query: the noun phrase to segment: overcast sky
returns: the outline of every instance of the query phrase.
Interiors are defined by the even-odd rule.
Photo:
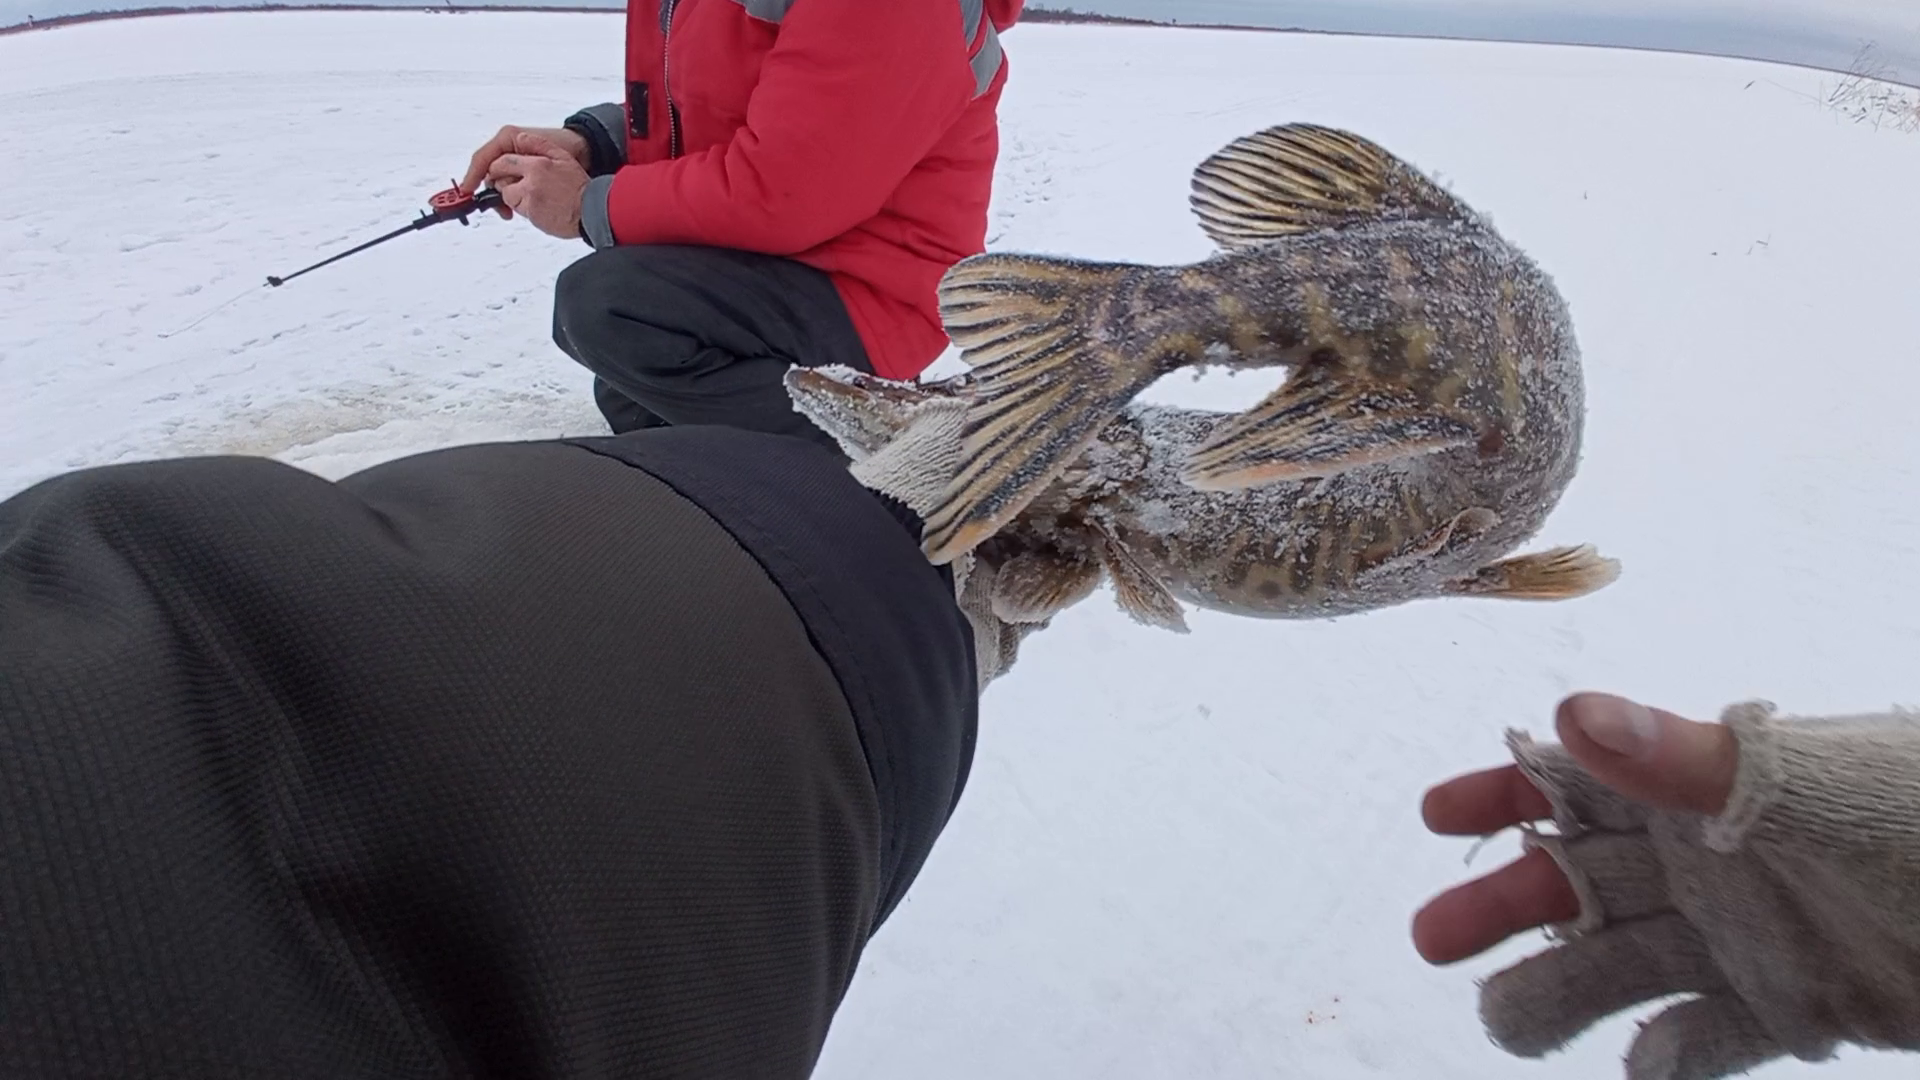
[[[1396,33],[1679,49],[1844,69],[1863,43],[1873,42],[1877,59],[1890,77],[1920,86],[1920,0],[1029,0],[1045,6],[1152,19],[1273,26],[1365,33]],[[166,3],[242,6],[258,0],[0,0],[0,26],[64,14]],[[621,0],[551,0],[585,6],[621,7]],[[424,0],[358,0],[418,7]],[[456,0],[462,7],[483,4],[486,0]]]
[[[1029,0],[1034,3],[1130,17],[1277,26],[1364,33],[1398,33],[1681,49],[1844,69],[1863,44],[1870,43],[1889,76],[1920,85],[1920,0]]]

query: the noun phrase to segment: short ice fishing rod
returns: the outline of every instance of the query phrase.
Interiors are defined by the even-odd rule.
[[[463,194],[457,184],[432,196],[429,202],[429,209],[405,226],[283,277],[270,276],[266,279],[269,286],[277,287],[292,279],[386,241],[445,221],[458,220],[464,227],[469,216],[489,210],[499,212],[503,202],[500,191],[488,188],[471,195]]]
[[[473,195],[462,194],[456,182],[453,186],[432,196],[429,201],[429,209],[408,225],[284,277],[270,276],[265,280],[268,286],[277,287],[294,278],[391,239],[444,221],[457,220],[466,226],[469,216],[489,210],[506,214],[501,193],[495,189],[484,189]],[[190,329],[252,293],[250,287],[247,292],[239,294],[203,314],[179,330],[158,335],[163,338],[169,338]]]

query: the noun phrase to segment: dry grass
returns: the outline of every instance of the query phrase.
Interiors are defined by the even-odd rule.
[[[1877,128],[1887,127],[1906,132],[1920,132],[1920,91],[1886,80],[1887,69],[1873,59],[1871,44],[1860,50],[1845,77],[1828,91],[1823,104],[1857,123],[1865,123]]]

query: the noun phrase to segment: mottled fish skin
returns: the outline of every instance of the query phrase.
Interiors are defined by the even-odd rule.
[[[1365,430],[1346,433],[1286,423],[1340,400],[1377,401],[1379,415],[1401,421],[1399,442],[1434,434],[1456,448],[1456,469],[1475,461],[1491,491],[1530,477],[1549,486],[1566,481],[1558,470],[1578,453],[1584,413],[1584,385],[1569,313],[1550,279],[1526,257],[1477,222],[1386,222],[1288,238],[1251,250],[1225,254],[1185,270],[1178,277],[1186,298],[1162,301],[1179,309],[1206,303],[1229,310],[1206,360],[1227,367],[1289,366],[1288,382],[1267,402],[1216,427],[1187,464],[1240,457],[1258,483],[1260,465],[1284,457],[1310,437],[1328,445],[1327,458],[1294,457],[1294,470],[1332,471],[1364,444]],[[1249,445],[1267,439],[1266,452]]]
[[[1522,470],[1519,482],[1503,484],[1483,464],[1478,447],[1350,470],[1333,477],[1222,491],[1198,490],[1180,477],[1184,458],[1227,414],[1133,402],[1104,427],[1090,446],[1023,510],[970,554],[998,567],[1017,564],[1070,567],[1104,563],[1103,543],[1114,542],[1169,595],[1205,610],[1256,618],[1325,618],[1475,591],[1464,587],[1539,528],[1573,473],[1571,455],[1562,453],[1552,469]],[[919,386],[833,369],[795,369],[787,383],[803,411],[838,437],[857,458],[877,451],[908,422],[915,402],[964,395],[968,375]],[[1606,559],[1590,562],[1589,591],[1612,580]],[[1042,621],[1053,612],[1022,609],[1031,621]],[[1063,573],[1059,587],[1076,598],[1067,575]]]
[[[1267,618],[1327,618],[1459,593],[1458,584],[1506,555],[1540,528],[1572,473],[1571,462],[1503,488],[1478,467],[1476,449],[1345,471],[1333,477],[1226,491],[1198,490],[1181,481],[1181,461],[1220,419],[1219,413],[1135,404],[1108,425],[1087,455],[992,541],[1004,553],[1032,545],[1094,550],[1094,524],[1111,533],[1172,595],[1196,607],[1232,615]],[[1449,534],[1445,528],[1467,514]]]
[[[1107,300],[1137,332],[1200,340],[1205,364],[1234,369],[1288,364],[1296,386],[1328,368],[1330,386],[1366,386],[1461,424],[1471,436],[1452,448],[1243,488],[1201,489],[1188,482],[1194,454],[1238,415],[1131,404],[1102,429],[1081,457],[998,534],[991,550],[1013,550],[1030,541],[1092,547],[1092,536],[1073,539],[1062,502],[1103,523],[1178,598],[1204,608],[1246,616],[1323,618],[1443,594],[1538,531],[1576,473],[1583,433],[1584,383],[1568,311],[1547,275],[1477,222],[1391,222],[1305,235],[1219,256],[1175,272],[1140,276]],[[930,390],[965,395],[973,377],[962,374]],[[1090,465],[1107,474],[1103,484],[1085,480]],[[1189,317],[1196,310],[1214,313],[1204,324]]]
[[[1570,313],[1550,277],[1478,213],[1365,139],[1312,125],[1285,125],[1235,141],[1196,170],[1194,208],[1222,251],[1194,265],[1166,267],[994,254],[963,261],[942,283],[942,315],[971,370],[954,378],[918,387],[844,373],[790,376],[797,402],[857,454],[877,450],[912,423],[914,402],[944,397],[940,422],[894,444],[890,476],[928,474],[918,494],[929,558],[941,563],[969,553],[996,565],[1017,565],[1020,595],[1006,610],[1032,613],[1051,596],[1083,596],[1074,574],[1098,563],[1136,618],[1179,628],[1176,599],[1224,614],[1317,619],[1446,595],[1562,600],[1612,582],[1618,566],[1581,547],[1512,558],[1509,553],[1540,529],[1576,473],[1583,434],[1584,384]],[[1135,399],[1154,381],[1176,370],[1287,368],[1282,386],[1253,408],[1232,414],[1146,405]]]
[[[1346,398],[1379,401],[1379,413],[1407,415],[1410,428],[1428,421],[1472,448],[1454,459],[1476,461],[1491,491],[1533,474],[1540,484],[1564,484],[1583,435],[1584,385],[1569,314],[1551,280],[1528,259],[1476,221],[1384,223],[1295,236],[1174,270],[1140,270],[1104,297],[1102,333],[1110,340],[1123,336],[1126,355],[1166,358],[1152,377],[1183,369],[1290,367],[1292,416]],[[1231,427],[1224,449],[1260,456],[1243,448],[1282,424],[1286,414],[1263,424],[1258,408],[1217,420],[1210,436]],[[1311,433],[1338,446],[1340,433],[1322,427]]]
[[[1184,369],[1288,368],[1286,383],[1257,407],[1222,419],[1188,453],[1180,474],[1195,488],[1226,489],[1334,475],[1343,470],[1471,447],[1491,466],[1516,438],[1527,443],[1513,460],[1577,452],[1582,389],[1571,324],[1552,281],[1478,213],[1379,147],[1347,132],[1292,123],[1238,139],[1195,168],[1194,210],[1222,251],[1194,265],[1157,266],[1002,253],[965,259],[942,278],[941,316],[970,370],[968,417],[959,444],[962,467],[928,513],[924,550],[941,563],[992,535],[1082,452],[1108,421],[1160,377]]]

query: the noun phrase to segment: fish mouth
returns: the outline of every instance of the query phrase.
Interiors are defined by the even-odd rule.
[[[931,396],[926,388],[915,384],[892,381],[843,366],[809,367],[795,366],[786,373],[785,382],[790,392],[838,400],[863,400],[875,398],[901,404],[916,404]]]
[[[846,367],[811,368],[795,366],[787,371],[782,382],[794,409],[832,437],[855,457],[876,452],[905,430],[916,407],[938,396],[915,384],[891,381]]]
[[[847,379],[818,369],[794,367],[785,374],[783,382],[788,395],[798,409],[804,413],[817,412],[824,408],[870,409],[869,394],[864,393]]]

